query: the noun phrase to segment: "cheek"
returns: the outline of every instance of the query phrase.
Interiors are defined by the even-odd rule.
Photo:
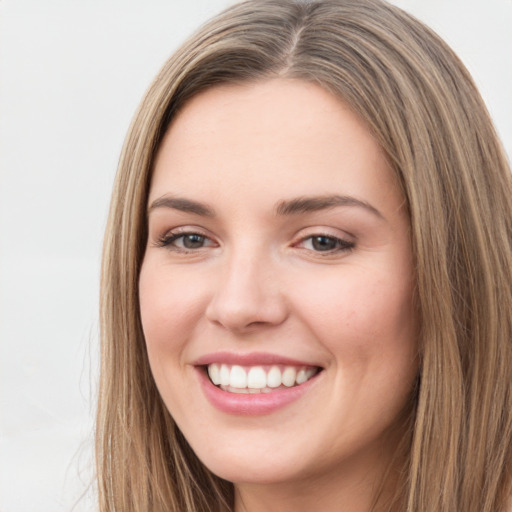
[[[151,360],[156,355],[160,356],[166,353],[173,353],[181,349],[187,338],[190,331],[194,329],[201,314],[201,295],[197,286],[192,286],[176,272],[172,274],[167,270],[158,265],[153,265],[149,262],[145,262],[142,267],[139,280],[139,295],[141,319],[149,355]]]
[[[396,345],[411,344],[415,337],[415,315],[413,310],[412,289],[409,283],[393,282],[386,280],[379,280],[368,285],[365,289],[361,288],[356,290],[351,297],[351,307],[344,326],[351,331],[364,333],[364,340],[370,343],[383,346],[383,351],[387,347],[392,347]]]
[[[317,279],[311,282],[304,282],[302,287],[298,288],[298,299],[302,304],[303,315],[308,317],[312,323],[326,333],[335,333],[345,339],[349,333],[362,343],[376,341],[381,337],[395,336],[403,331],[404,335],[414,329],[415,319],[412,297],[412,283],[405,279],[392,280],[387,277],[372,276],[363,271],[351,270],[338,278]]]
[[[190,413],[189,406],[191,400],[188,394],[189,390],[186,385],[187,379],[186,350],[188,341],[194,337],[194,331],[200,323],[202,301],[198,286],[193,286],[181,272],[170,272],[166,266],[149,260],[144,262],[139,279],[139,295],[141,319],[151,371],[156,385],[167,408],[176,421]],[[200,411],[192,415],[197,418]]]
[[[347,385],[351,387],[351,391],[357,396],[371,389],[387,390],[406,395],[417,372],[417,322],[413,304],[412,280],[405,279],[401,273],[399,278],[394,279],[385,274],[372,274],[365,270],[352,268],[341,279],[318,280],[309,286],[310,294],[301,293],[300,297],[308,297],[302,303],[302,315],[317,339],[329,350],[343,382],[339,382],[338,389],[346,389]],[[376,393],[376,402],[385,401],[386,397]]]

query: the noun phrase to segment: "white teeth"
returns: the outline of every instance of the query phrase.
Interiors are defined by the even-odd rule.
[[[240,366],[235,365],[231,368],[230,377],[230,381],[229,385],[234,388],[247,388],[247,374],[245,370]]]
[[[212,364],[208,366],[208,373],[210,378],[213,383],[213,384],[217,385],[221,384],[220,371],[219,365],[215,364]]]
[[[245,394],[247,393],[247,389],[245,388],[230,387],[230,392],[241,394]]]
[[[273,366],[269,371],[267,375],[267,384],[269,388],[276,388],[280,386],[282,382],[281,377],[281,373],[280,369],[276,366]]]
[[[262,367],[256,366],[257,367],[252,367],[249,371],[247,379],[247,387],[253,389],[261,389],[267,386],[267,377],[265,372]]]
[[[297,384],[301,384],[307,381],[307,374],[305,369],[302,369],[297,372],[296,380]]]
[[[276,388],[283,387],[290,387],[303,384],[316,374],[318,369],[313,367],[302,368],[298,368],[291,366],[282,367],[275,365],[269,368],[260,366],[244,367],[237,365],[232,365],[213,363],[208,366],[208,374],[213,384],[219,386],[228,391],[237,393],[238,392],[252,393],[269,392]]]
[[[223,364],[220,368],[220,384],[224,386],[229,386],[230,384],[230,370],[228,366]]]
[[[286,367],[282,375],[282,384],[286,386],[287,387],[291,387],[295,384],[296,378],[296,372],[295,368],[291,367]]]

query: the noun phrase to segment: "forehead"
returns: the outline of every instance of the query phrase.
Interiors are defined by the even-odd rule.
[[[192,193],[200,200],[228,199],[234,201],[242,196],[247,200],[254,198],[259,205],[266,200],[279,200],[302,195],[342,193],[357,196],[371,195],[371,189],[396,195],[397,189],[385,155],[362,120],[341,100],[317,85],[297,80],[276,79],[244,85],[225,85],[212,88],[192,98],[181,110],[171,124],[162,142],[156,158],[150,194],[150,200],[169,193],[188,195]]]

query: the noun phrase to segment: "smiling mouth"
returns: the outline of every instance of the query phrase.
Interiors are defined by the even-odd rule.
[[[213,384],[224,391],[232,393],[248,394],[269,393],[281,389],[285,389],[300,386],[315,376],[321,371],[321,367],[305,366],[275,365],[244,366],[225,364],[213,363],[206,366],[208,377]]]

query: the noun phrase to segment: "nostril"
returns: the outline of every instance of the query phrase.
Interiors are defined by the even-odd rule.
[[[251,258],[246,255],[252,251],[247,250],[240,256],[233,255],[226,264],[225,271],[221,271],[215,284],[216,288],[206,311],[206,316],[208,320],[231,331],[246,332],[266,326],[279,324],[286,318],[287,312],[284,296],[280,291],[278,278],[267,276],[262,279],[262,274],[267,274],[272,270],[267,268],[266,258],[256,256],[253,250]]]

